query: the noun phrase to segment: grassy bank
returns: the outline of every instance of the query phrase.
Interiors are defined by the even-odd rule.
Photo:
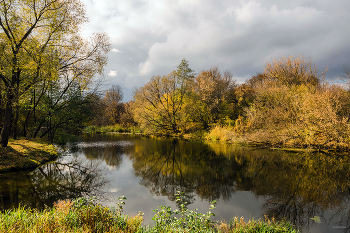
[[[95,125],[88,126],[83,129],[83,132],[92,134],[97,133],[107,133],[111,132],[126,133],[140,133],[140,129],[139,129],[136,127],[130,126],[132,127],[124,127],[118,124],[114,124],[116,125],[99,126]]]
[[[207,141],[218,141],[243,145],[257,146],[265,148],[278,149],[297,151],[311,152],[315,151],[336,152],[341,153],[350,151],[350,141],[341,140],[338,142],[327,143],[315,142],[311,143],[305,139],[305,141],[297,141],[299,142],[289,140],[289,136],[285,134],[281,134],[277,130],[273,132],[271,131],[251,131],[243,132],[236,129],[239,127],[225,126],[221,126],[217,125],[203,135],[203,139]]]
[[[281,222],[256,220],[252,220],[245,222],[243,218],[233,218],[229,223],[214,221],[209,219],[213,215],[210,211],[205,214],[198,213],[194,210],[190,211],[181,203],[181,211],[174,211],[169,207],[161,206],[156,212],[153,219],[156,222],[150,226],[145,227],[141,225],[143,221],[142,213],[135,216],[124,215],[122,212],[123,198],[118,204],[118,208],[110,208],[99,205],[82,198],[72,201],[68,200],[55,203],[53,208],[48,208],[42,211],[20,208],[0,214],[0,232],[298,232],[287,222]]]
[[[0,173],[12,171],[22,170],[36,167],[49,161],[57,158],[58,154],[54,146],[41,141],[31,141],[23,139],[18,140],[10,140],[7,147],[0,147]]]

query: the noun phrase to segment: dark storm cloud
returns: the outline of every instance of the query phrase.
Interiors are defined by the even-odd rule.
[[[218,66],[220,70],[230,70],[238,80],[242,81],[263,70],[265,62],[277,57],[301,54],[312,59],[321,70],[329,67],[328,77],[341,75],[344,65],[349,65],[350,53],[350,30],[348,24],[350,17],[347,11],[350,6],[350,2],[345,0],[332,1],[320,0],[316,1],[304,0],[290,1],[268,0],[262,1],[228,0],[224,1],[201,0],[174,1],[166,0],[122,0],[118,1],[110,0],[84,0],[90,21],[86,26],[85,34],[95,31],[103,31],[108,33],[112,39],[114,51],[110,53],[109,63],[106,68],[106,73],[117,76],[110,76],[109,83],[120,84],[125,90],[126,99],[131,99],[131,87],[144,85],[154,75],[163,75],[167,74],[177,67],[183,57],[189,61],[191,67],[198,72],[213,66]]]

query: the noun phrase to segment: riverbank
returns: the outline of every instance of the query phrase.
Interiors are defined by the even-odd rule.
[[[317,151],[330,152],[346,152],[350,151],[350,141],[342,141],[338,142],[324,143],[324,138],[320,141],[316,140],[311,141],[309,140],[297,140],[293,137],[275,132],[261,131],[253,132],[249,132],[233,126],[225,126],[215,125],[209,130],[199,130],[194,132],[183,134],[179,133],[175,134],[145,134],[137,127],[129,127],[129,128],[116,124],[117,125],[101,126],[88,126],[84,128],[84,132],[90,134],[116,133],[137,134],[147,137],[155,138],[159,137],[183,139],[196,141],[219,142],[247,146],[253,146],[261,148],[266,148],[284,150],[301,152],[313,152]]]
[[[112,132],[117,133],[140,133],[140,129],[136,127],[132,126],[128,127],[125,127],[121,125],[117,124],[113,125],[109,125],[103,126],[91,125],[84,128],[82,132],[91,134],[98,133],[108,133]]]
[[[294,233],[298,232],[289,222],[277,222],[273,220],[250,220],[246,223],[243,218],[234,218],[228,223],[221,221],[213,221],[209,219],[213,215],[210,211],[205,214],[197,213],[196,210],[190,211],[184,206],[181,211],[174,211],[169,207],[160,206],[160,210],[155,210],[156,213],[153,219],[156,223],[145,227],[141,225],[143,221],[142,213],[132,216],[122,214],[124,199],[120,199],[121,202],[117,203],[119,208],[110,208],[99,205],[81,198],[72,201],[68,200],[55,202],[54,207],[40,211],[33,209],[28,209],[20,208],[2,213],[0,213],[0,231],[3,232],[98,232],[195,232],[223,232],[227,233],[236,232],[273,232]],[[174,214],[179,214],[176,218]]]
[[[39,166],[58,157],[58,153],[53,145],[51,145],[42,141],[38,141],[21,139],[19,140],[10,140],[7,147],[0,147],[0,173],[23,170],[34,168]]]

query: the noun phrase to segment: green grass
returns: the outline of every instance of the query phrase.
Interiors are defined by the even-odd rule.
[[[5,172],[11,171],[22,170],[36,167],[49,161],[53,160],[57,158],[58,154],[54,146],[39,140],[36,141],[32,140],[31,141],[23,139],[18,140],[10,140],[7,147],[0,147],[0,173]]]
[[[176,200],[180,202],[181,209],[173,211],[170,207],[160,206],[160,209],[154,210],[156,213],[153,219],[155,223],[145,227],[141,225],[143,221],[142,212],[134,216],[123,215],[124,197],[119,198],[118,208],[113,208],[105,207],[87,200],[83,198],[79,198],[73,201],[68,200],[55,202],[54,207],[40,211],[33,209],[26,209],[22,207],[9,211],[0,214],[0,232],[97,232],[131,232],[217,232],[231,233],[236,232],[292,232],[290,233],[298,232],[292,225],[287,222],[278,222],[267,220],[250,220],[246,223],[243,218],[233,218],[228,225],[225,222],[213,221],[209,218],[214,215],[210,210],[216,207],[212,204],[209,211],[205,214],[199,213],[195,210],[187,210],[186,203],[182,202],[181,194],[178,191]]]
[[[140,227],[142,220],[141,216],[128,217],[111,210],[110,208],[99,205],[95,205],[90,203],[78,206],[73,202],[69,201],[60,201],[56,203],[53,208],[48,208],[44,210],[40,211],[32,209],[25,209],[22,207],[15,210],[9,211],[0,215],[0,232],[71,232],[135,232]]]
[[[102,126],[98,126],[94,125],[85,127],[83,131],[87,133],[93,134],[94,133],[107,133],[111,132],[126,133],[140,133],[140,130],[137,128],[132,126],[130,127],[124,127],[120,125],[116,124],[117,125]]]

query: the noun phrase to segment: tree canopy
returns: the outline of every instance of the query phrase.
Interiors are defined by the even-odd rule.
[[[86,39],[81,37],[79,33],[82,24],[87,21],[84,6],[79,0],[2,0],[0,4],[0,72],[1,112],[3,122],[0,142],[2,146],[7,146],[8,140],[11,133],[16,127],[19,113],[19,105],[22,100],[29,97],[32,92],[40,90],[36,97],[47,95],[53,83],[64,79],[64,84],[60,94],[55,93],[62,96],[75,84],[79,84],[79,88],[83,90],[87,88],[96,74],[101,74],[103,68],[107,61],[107,54],[110,48],[110,43],[107,34],[95,34],[90,38]],[[31,111],[38,105],[33,97]],[[62,100],[56,100],[56,106]]]
[[[162,76],[153,76],[149,82],[144,86],[136,90],[134,94],[134,100],[135,102],[133,107],[135,120],[139,123],[141,128],[150,133],[162,133],[166,134],[173,133],[178,133],[185,130],[185,127],[190,116],[186,110],[186,105],[185,100],[188,96],[194,77],[194,72],[189,66],[187,61],[183,59],[178,67],[178,69],[173,71],[170,74]]]

